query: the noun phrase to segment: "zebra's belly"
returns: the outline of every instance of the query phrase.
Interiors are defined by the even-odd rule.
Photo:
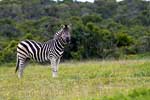
[[[38,57],[32,57],[30,58],[34,60],[33,61],[40,63],[44,63],[49,62],[49,59],[45,57],[45,58],[40,57],[42,58]]]

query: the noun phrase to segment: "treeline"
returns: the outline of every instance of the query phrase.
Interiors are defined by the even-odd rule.
[[[114,1],[116,0],[95,0],[94,3],[84,2],[86,3],[78,2],[75,0],[67,0],[61,1],[57,0],[57,2],[50,0],[2,0],[0,3],[0,62],[1,64],[10,62],[14,62],[16,59],[16,46],[19,41],[26,39],[31,39],[42,42],[52,38],[54,33],[57,32],[62,24],[72,24],[72,42],[65,50],[63,58],[66,59],[83,59],[98,58],[102,59],[111,58],[118,58],[124,55],[133,54],[145,53],[150,51],[150,1],[136,0],[126,0],[119,2]]]

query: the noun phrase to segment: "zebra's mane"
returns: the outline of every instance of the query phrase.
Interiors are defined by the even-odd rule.
[[[51,43],[54,39],[51,39],[47,41],[42,44],[47,44]]]
[[[64,29],[60,29],[59,31],[55,33],[54,38],[55,39],[57,39],[63,30]]]

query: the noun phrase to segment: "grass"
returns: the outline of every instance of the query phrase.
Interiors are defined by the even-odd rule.
[[[123,58],[130,59],[139,59],[137,60],[142,59],[150,59],[150,52],[146,52],[148,53],[137,54],[131,55],[124,55]]]
[[[52,78],[51,71],[50,67],[46,65],[43,68],[43,65],[28,65],[24,72],[24,76],[22,79],[18,79],[16,74],[14,73],[15,67],[11,67],[3,66],[0,67],[0,100],[148,100],[150,97],[150,60],[146,59],[147,60],[129,60],[107,61],[89,61],[77,62],[71,61],[60,64],[59,73],[59,78]]]

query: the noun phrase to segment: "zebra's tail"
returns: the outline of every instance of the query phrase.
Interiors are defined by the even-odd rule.
[[[19,67],[19,60],[17,56],[16,68],[15,73],[16,73]]]

